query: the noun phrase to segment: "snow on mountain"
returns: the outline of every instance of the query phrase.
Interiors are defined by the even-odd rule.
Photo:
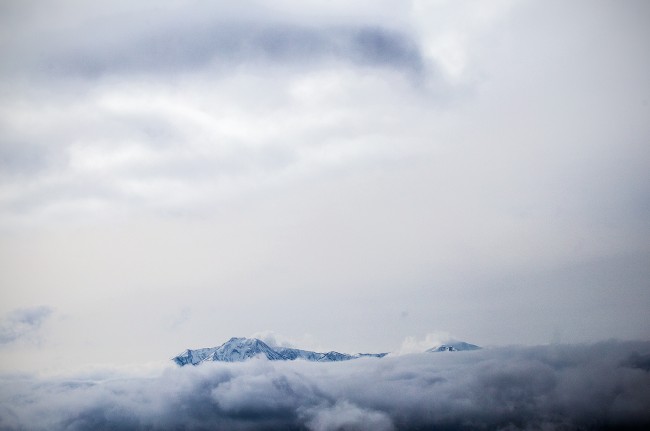
[[[451,342],[437,346],[433,348],[427,350],[426,352],[461,351],[468,351],[482,349],[479,346],[464,342],[458,341],[456,342]]]
[[[371,353],[359,353],[353,356],[357,358],[368,357],[382,358],[387,355],[388,355],[388,352],[384,353],[377,353],[379,354]]]
[[[280,354],[287,360],[292,360],[301,359],[311,361],[317,361],[323,354],[321,353],[292,348],[278,347],[274,349]]]
[[[388,353],[370,354],[369,353],[353,355],[333,351],[322,353],[292,348],[278,347],[273,348],[257,338],[241,338],[233,337],[225,343],[217,347],[192,350],[188,349],[171,359],[180,366],[191,364],[196,365],[205,361],[239,362],[255,357],[264,357],[269,360],[293,360],[300,359],[315,362],[326,362],[343,361],[366,357],[375,357],[379,358],[384,356]]]
[[[214,352],[218,348],[204,348],[193,350],[187,349],[182,353],[172,359],[176,363],[181,366],[188,365],[186,364],[196,365],[204,360]]]
[[[241,362],[254,357],[261,357],[271,360],[295,360],[300,359],[315,362],[331,362],[344,361],[361,358],[382,358],[389,353],[360,353],[353,355],[332,351],[324,353],[285,347],[271,347],[259,339],[253,338],[240,338],[234,337],[220,346],[211,348],[204,348],[192,350],[188,349],[171,359],[180,366],[190,365],[197,365],[203,362],[217,361],[224,362]],[[427,352],[480,350],[480,346],[458,341],[440,345],[426,351]]]
[[[285,358],[262,341],[257,339],[238,338],[234,337],[216,349],[203,360],[210,361],[235,362],[240,362],[253,357],[259,356],[263,356],[270,360],[284,360]]]
[[[344,361],[348,360],[355,359],[355,356],[343,353],[333,351],[329,351],[331,352],[322,353],[317,361],[320,362],[325,362]]]

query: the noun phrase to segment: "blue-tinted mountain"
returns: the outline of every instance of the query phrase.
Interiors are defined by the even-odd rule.
[[[196,365],[203,361],[213,353],[217,348],[204,348],[192,350],[188,349],[184,351],[184,352],[171,359],[179,365],[182,366],[190,364],[192,365]]]
[[[349,354],[332,351],[323,353],[293,348],[279,347],[271,347],[259,339],[251,338],[240,338],[234,337],[218,347],[195,349],[188,349],[172,359],[178,366],[197,365],[203,362],[241,362],[254,357],[261,357],[270,360],[304,360],[314,362],[333,362],[346,361],[361,358],[382,358],[389,353],[367,353]],[[465,351],[481,349],[478,346],[464,342],[450,342],[427,350],[427,352],[458,351]]]
[[[318,361],[323,354],[321,353],[310,351],[292,348],[276,347],[275,350],[280,354],[287,360],[292,360],[301,359],[311,361]]]
[[[355,358],[369,357],[382,358],[387,355],[388,355],[388,352],[384,353],[359,353],[353,356],[357,357]]]
[[[453,351],[451,352],[460,351],[468,351],[482,349],[479,346],[464,342],[459,341],[451,342],[437,346],[427,350],[426,352],[436,352]]]
[[[284,360],[285,358],[266,344],[260,340],[256,339],[238,338],[234,337],[220,346],[212,348],[207,348],[192,350],[188,349],[172,359],[176,363],[181,366],[190,364],[195,365],[205,361],[238,362],[244,361],[253,357],[260,356],[270,360]]]
[[[329,351],[331,352],[322,353],[320,357],[318,358],[317,362],[326,362],[345,361],[358,358],[356,356],[337,352],[333,351]]]
[[[278,347],[271,347],[259,339],[239,338],[234,337],[218,347],[197,349],[193,350],[189,349],[171,359],[180,366],[195,365],[204,362],[218,361],[223,362],[241,362],[254,357],[261,357],[271,360],[295,360],[300,359],[315,362],[330,362],[345,361],[365,357],[374,357],[381,358],[388,353],[371,354],[367,353],[352,355],[333,351],[322,353],[292,348]]]

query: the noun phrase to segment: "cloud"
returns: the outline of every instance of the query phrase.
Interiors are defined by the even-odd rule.
[[[273,331],[267,330],[265,331],[259,331],[250,335],[249,338],[257,338],[272,347],[278,347],[295,348],[311,350],[323,350],[316,341],[312,335],[308,334],[304,334],[301,336],[289,336]]]
[[[188,71],[212,65],[231,67],[244,63],[283,64],[293,64],[300,66],[331,60],[337,60],[363,66],[389,67],[417,73],[424,66],[416,43],[406,35],[382,28],[375,27],[312,28],[292,25],[258,26],[253,24],[225,25],[218,23],[204,28],[158,29],[158,34],[148,35],[140,40],[123,41],[123,45],[111,48],[99,46],[84,47],[61,53],[59,57],[49,59],[50,63],[55,63],[56,72],[64,75],[75,74],[91,78],[108,73],[142,72],[155,73]]]
[[[28,308],[16,309],[9,313],[0,323],[0,345],[11,343],[17,340],[35,333],[46,319],[52,314],[52,308],[44,306],[37,306]]]
[[[416,353],[420,353],[444,343],[453,340],[453,338],[450,333],[443,331],[438,331],[429,333],[421,339],[417,337],[411,336],[405,338],[400,347],[396,352],[393,352],[394,355],[400,355]]]
[[[383,431],[388,430],[393,430],[394,426],[390,418],[386,413],[370,410],[365,410],[346,401],[338,402],[333,406],[324,408],[318,407],[305,412],[306,423],[307,428],[314,431],[331,431],[353,429],[363,429]]]
[[[418,122],[423,112],[398,120],[423,101],[414,88],[401,74],[382,69],[363,70],[353,66],[337,68],[315,68],[303,73],[281,73],[268,68],[249,69],[216,78],[211,71],[195,71],[192,79],[182,80],[173,85],[160,77],[123,80],[98,80],[91,90],[82,90],[75,99],[68,101],[67,90],[59,91],[53,88],[47,101],[29,91],[8,99],[0,108],[5,114],[0,131],[8,139],[6,144],[0,144],[0,162],[5,180],[0,198],[0,215],[25,222],[33,216],[50,221],[70,215],[93,216],[145,213],[186,212],[199,215],[222,202],[238,198],[246,199],[257,190],[284,190],[288,186],[304,183],[296,180],[324,173],[335,178],[339,170],[354,171],[378,164],[395,164],[393,157],[409,157],[410,151],[394,145],[406,137],[411,141],[417,140],[417,130],[405,129],[405,125]],[[407,93],[415,98],[409,107],[402,106],[400,100]]]
[[[650,343],[609,341],[597,344],[499,348],[466,353],[424,354],[378,359],[362,359],[345,363],[273,362],[258,360],[235,364],[209,363],[197,367],[169,368],[156,377],[118,377],[110,372],[105,379],[63,378],[31,378],[24,376],[3,376],[0,394],[0,428],[5,429],[152,429],[298,429],[321,430],[374,429],[386,430],[395,429],[599,429],[624,427],[641,428],[650,424],[650,374],[645,368],[634,365],[650,351]]]
[[[397,26],[371,18],[351,20],[328,18],[303,20],[296,16],[306,11],[287,4],[291,12],[247,1],[245,6],[214,5],[198,2],[191,8],[168,2],[157,4],[145,1],[126,8],[120,3],[98,5],[96,10],[61,2],[47,10],[35,3],[4,5],[0,25],[4,24],[2,55],[13,60],[0,66],[0,87],[7,93],[0,105],[0,180],[0,215],[23,220],[36,213],[48,221],[71,214],[117,214],[153,205],[164,212],[194,212],[201,202],[211,203],[223,196],[241,195],[257,185],[279,182],[365,154],[371,136],[359,136],[358,130],[367,129],[364,135],[379,133],[366,115],[373,112],[354,100],[368,100],[369,107],[383,105],[391,109],[401,91],[399,80],[415,81],[427,74],[417,38],[404,26]],[[393,129],[402,136],[403,123]]]
[[[66,366],[78,359],[124,363],[136,357],[164,357],[185,347],[210,345],[266,327],[291,335],[297,324],[335,351],[388,351],[406,336],[441,327],[484,343],[544,343],[558,327],[565,341],[645,337],[650,331],[649,247],[650,193],[648,107],[650,74],[647,0],[620,7],[608,1],[539,2],[375,1],[178,2],[149,0],[98,2],[24,0],[0,2],[0,143],[0,256],[3,291],[0,301],[8,311],[35,297],[72,317],[51,327],[48,355],[2,349],[26,363]],[[168,325],[184,306],[192,310],[191,318],[171,332]]]
[[[264,342],[268,345],[274,347],[287,347],[292,348],[296,347],[294,340],[288,338],[280,334],[268,330],[266,331],[262,331],[252,334],[250,338],[256,338]]]
[[[268,64],[291,64],[298,67],[333,60],[363,66],[396,68],[418,73],[424,65],[417,42],[407,31],[369,20],[353,22],[337,20],[302,20],[261,7],[257,11],[225,5],[202,5],[195,8],[178,8],[168,3],[152,9],[142,2],[129,12],[122,11],[119,6],[107,7],[100,13],[79,8],[70,10],[64,4],[54,13],[68,22],[66,27],[56,25],[54,16],[50,21],[40,20],[37,10],[23,7],[22,26],[7,32],[5,50],[13,59],[12,65],[0,68],[9,74],[27,70],[33,76],[44,78],[79,78],[94,79],[103,75],[139,73],[165,74],[194,71],[211,65],[227,70],[244,63]],[[40,37],[29,36],[29,31],[40,31]],[[82,38],[78,34],[90,35]]]

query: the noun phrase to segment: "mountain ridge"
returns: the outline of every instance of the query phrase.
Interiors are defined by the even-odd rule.
[[[450,341],[450,342],[434,347],[430,349],[426,350],[426,352],[439,352],[448,351],[452,352],[459,351],[469,351],[482,349],[479,346],[472,344],[460,341]]]
[[[195,349],[187,349],[171,359],[179,366],[192,365],[197,365],[204,362],[241,362],[256,357],[263,357],[269,360],[305,360],[313,362],[335,362],[346,361],[361,358],[382,358],[389,353],[364,353],[350,354],[333,351],[325,352],[320,352],[284,347],[272,347],[263,341],[256,338],[233,337],[221,345],[216,347]],[[457,341],[431,348],[425,352],[459,351],[477,350],[481,347],[472,344]]]

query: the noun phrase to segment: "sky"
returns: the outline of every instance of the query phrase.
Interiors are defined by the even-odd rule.
[[[348,352],[422,351],[449,336],[483,346],[538,345],[650,339],[650,3],[643,1],[337,1],[172,1],[27,1],[0,3],[0,299],[0,370],[46,372],[166,361],[184,349],[216,346],[234,336],[255,336],[306,349]],[[389,429],[385,417],[370,415]]]

